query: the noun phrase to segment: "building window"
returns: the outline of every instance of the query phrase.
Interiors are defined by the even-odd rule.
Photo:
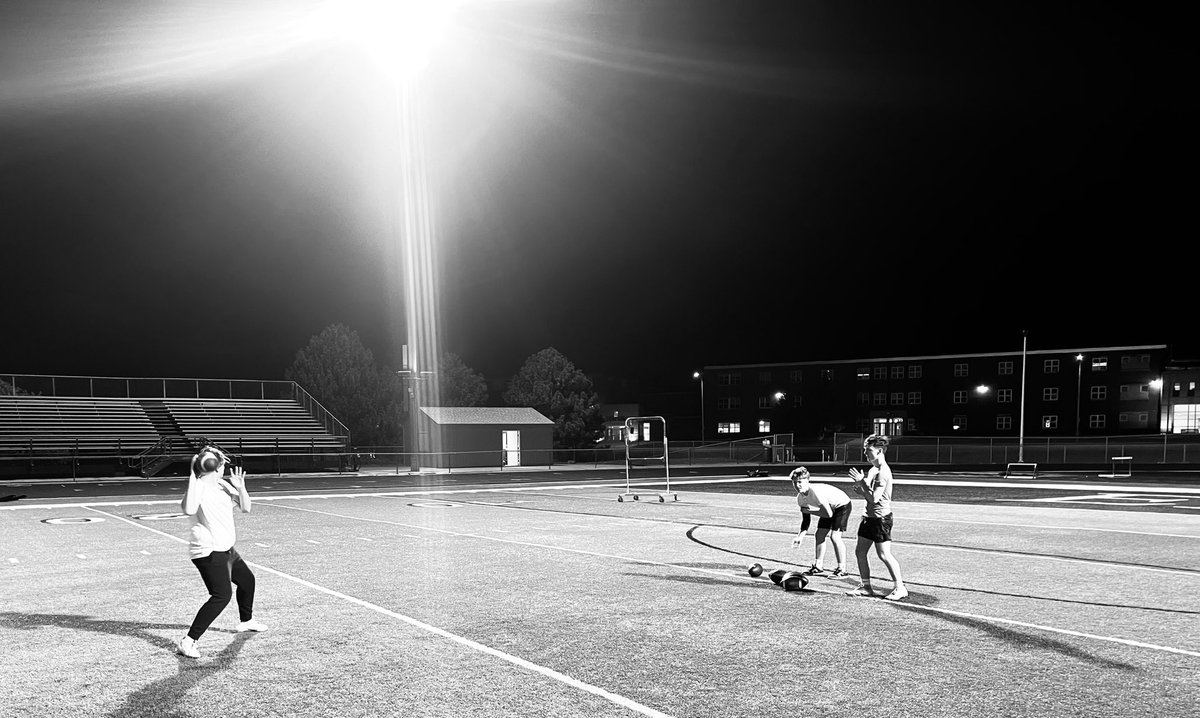
[[[857,380],[869,380],[871,377],[870,367],[857,367]]]
[[[1175,382],[1172,387],[1171,394],[1172,397],[1179,397],[1181,390],[1181,382]]]
[[[909,433],[918,431],[918,421],[914,418],[908,418],[906,421],[906,428]]]
[[[761,384],[767,384],[771,383],[771,372],[768,370],[764,371],[758,371],[758,382]]]
[[[1147,400],[1149,397],[1149,386],[1145,384],[1140,385],[1120,385],[1119,400],[1126,401]]]
[[[1013,399],[1013,389],[997,389],[997,403],[1012,403]]]
[[[903,379],[905,375],[905,370],[904,366],[892,366],[891,369],[891,379]]]
[[[911,405],[921,405],[922,393],[923,392],[917,391],[913,392],[908,392],[908,403]]]
[[[1059,397],[1059,389],[1056,387],[1047,387],[1043,389],[1042,400],[1047,402],[1058,401]]]
[[[1089,396],[1090,400],[1098,401],[1107,399],[1107,386],[1102,385],[1098,386],[1091,386],[1089,389]]]
[[[922,365],[908,365],[908,378],[913,379],[917,379],[922,378],[923,373],[922,369]]]
[[[1044,374],[1057,374],[1060,370],[1060,360],[1056,359],[1046,359],[1044,362]]]
[[[771,429],[771,422],[768,420],[758,420],[758,430],[760,434],[770,433]]]
[[[792,405],[795,409],[802,406],[802,395],[797,393],[792,395]]]
[[[1057,429],[1058,425],[1058,415],[1044,415],[1042,418],[1042,424],[1044,429]]]
[[[1091,414],[1088,418],[1088,425],[1090,429],[1102,429],[1106,428],[1106,414]]]
[[[968,376],[968,363],[955,363],[953,370],[953,377],[964,377]]]
[[[967,404],[967,396],[968,392],[965,390],[955,390],[953,393],[953,404]]]
[[[998,415],[996,418],[996,430],[1007,431],[1012,429],[1012,419],[1011,415]]]
[[[1121,428],[1145,428],[1148,424],[1148,412],[1123,412],[1119,414],[1119,424]]]
[[[904,392],[893,392],[891,394],[890,401],[892,405],[904,405]]]
[[[1013,375],[1013,361],[1008,360],[998,362],[997,373],[1000,375]]]
[[[722,373],[718,375],[718,384],[724,386],[735,386],[740,385],[741,374],[731,373]]]
[[[772,397],[758,397],[758,408],[763,409],[770,408],[772,401]]]
[[[882,380],[887,378],[887,367],[874,367],[873,372],[873,378],[877,380]]]
[[[1098,356],[1091,359],[1091,371],[1098,372],[1106,371],[1108,363],[1106,356]]]
[[[719,397],[717,403],[717,407],[719,410],[726,409],[741,409],[741,402],[740,397]]]
[[[964,415],[954,415],[952,421],[952,428],[955,430],[962,430],[966,428],[967,424],[967,417]]]
[[[1150,356],[1147,354],[1139,355],[1122,355],[1120,361],[1122,371],[1127,370],[1148,369],[1150,364]]]
[[[1189,382],[1189,386],[1187,396],[1191,397],[1195,396],[1196,388],[1196,382],[1194,381]]]
[[[718,422],[718,434],[733,434],[740,433],[740,422]]]
[[[795,370],[790,370],[789,375],[789,382],[795,384],[802,383],[802,371],[797,369]]]
[[[873,428],[871,420],[867,418],[861,418],[856,419],[856,430],[860,433],[869,433]]]
[[[887,401],[887,397],[886,393],[882,392],[878,392],[873,394],[873,402],[875,406],[886,406]]]
[[[821,369],[821,378],[827,382],[833,381],[834,377],[834,373],[832,369]]]
[[[857,395],[856,404],[859,406],[869,406],[870,402],[870,392],[858,392]]]

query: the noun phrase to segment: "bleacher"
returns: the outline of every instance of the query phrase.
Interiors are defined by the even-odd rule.
[[[317,452],[344,451],[348,437],[331,434],[296,401],[285,399],[188,399],[170,398],[162,400],[184,435],[204,437],[235,453],[267,452],[284,454]]]
[[[77,398],[0,395],[0,454],[49,455],[74,454],[87,455],[136,453],[154,445],[162,438],[139,404],[135,400],[108,398]]]
[[[0,477],[149,475],[186,472],[188,460],[203,443],[215,443],[235,457],[235,463],[256,471],[299,471],[340,469],[350,463],[348,430],[293,381],[71,377],[41,375],[6,375],[0,385]]]

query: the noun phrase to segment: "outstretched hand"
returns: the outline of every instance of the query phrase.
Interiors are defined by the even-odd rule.
[[[245,470],[241,467],[233,467],[230,471],[230,482],[235,488],[240,489],[244,488],[245,484]]]
[[[849,469],[849,475],[852,480],[856,482],[861,481],[865,475],[862,471],[857,468],[853,467]]]

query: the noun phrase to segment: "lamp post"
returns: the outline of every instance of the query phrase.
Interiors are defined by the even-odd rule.
[[[705,440],[705,423],[704,410],[705,406],[704,397],[704,378],[702,372],[698,371],[694,371],[693,378],[699,380],[700,388],[700,434],[702,444]]]
[[[1077,438],[1080,434],[1080,412],[1081,390],[1081,383],[1082,363],[1085,356],[1081,353],[1074,356],[1077,363],[1077,382],[1076,401],[1075,434]]]
[[[1026,377],[1026,361],[1027,339],[1027,331],[1023,330],[1022,366],[1021,379],[1021,392],[1019,408],[1019,432],[1018,463],[1024,463],[1024,436],[1025,414],[1024,410]]]

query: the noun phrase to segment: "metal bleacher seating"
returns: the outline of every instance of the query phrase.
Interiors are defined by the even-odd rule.
[[[117,455],[141,451],[156,444],[161,437],[139,404],[135,400],[104,398],[75,398],[0,395],[0,454],[49,455],[64,454],[87,455],[111,454]]]
[[[348,437],[331,434],[296,401],[287,399],[191,399],[170,398],[162,400],[179,428],[188,436],[202,436],[233,452],[240,453],[265,452],[285,454],[345,450]]]

